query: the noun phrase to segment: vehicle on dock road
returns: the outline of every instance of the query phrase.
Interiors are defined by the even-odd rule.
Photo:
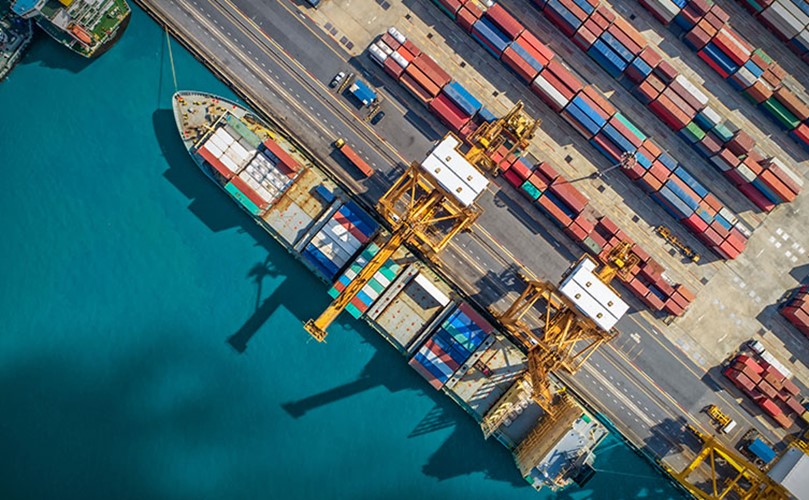
[[[340,71],[333,77],[329,84],[330,89],[331,88],[335,88],[342,82],[346,75],[346,73],[342,71]]]

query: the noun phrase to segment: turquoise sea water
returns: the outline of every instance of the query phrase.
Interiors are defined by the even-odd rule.
[[[0,160],[5,184],[0,197],[0,326],[0,450],[0,499],[20,499],[425,498],[548,499],[554,495],[534,493],[520,478],[507,451],[495,441],[485,441],[472,418],[421,379],[392,348],[366,326],[345,316],[331,328],[328,345],[310,343],[300,324],[328,304],[324,286],[262,231],[195,167],[180,144],[169,109],[173,86],[164,33],[137,8],[127,33],[113,50],[89,64],[42,38],[0,89]],[[583,489],[572,488],[558,498],[669,498],[678,494],[645,462],[611,436],[599,449],[596,477]],[[175,43],[173,52],[180,87],[233,94]],[[247,345],[242,354],[232,345]]]

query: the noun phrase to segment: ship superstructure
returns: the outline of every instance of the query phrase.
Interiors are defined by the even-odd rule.
[[[93,57],[99,55],[109,48],[123,32],[128,24],[131,12],[126,0],[16,0],[12,5],[12,11],[22,18],[34,20],[47,34],[60,43],[85,57]]]
[[[22,57],[31,41],[33,33],[31,20],[23,19],[11,13],[10,12],[8,0],[0,0],[0,80],[4,79]]]
[[[548,488],[557,492],[576,482],[582,485],[592,474],[593,451],[609,431],[570,396],[564,396],[557,412],[549,416],[533,401],[526,354],[485,318],[475,305],[458,298],[458,294],[423,261],[402,245],[372,276],[344,310],[355,318],[365,320],[405,357],[411,367],[480,422],[490,413],[504,413],[490,434],[513,452],[521,475],[536,489]],[[352,284],[380,251],[390,233],[301,153],[292,139],[235,102],[206,93],[180,92],[173,97],[174,116],[180,135],[194,162],[262,227],[329,286],[329,295],[334,299]],[[247,348],[239,338],[231,338],[231,345],[240,350]],[[452,147],[447,138],[435,147],[435,152]]]

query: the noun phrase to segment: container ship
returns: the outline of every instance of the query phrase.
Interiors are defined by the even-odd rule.
[[[33,35],[33,31],[31,21],[27,19],[22,19],[10,13],[10,6],[7,0],[0,0],[0,82],[4,79],[19,61],[29,45]]]
[[[131,10],[125,0],[16,0],[12,5],[12,12],[25,19],[31,19],[51,37],[66,47],[87,58],[95,57],[108,50],[123,33],[129,23]]]
[[[549,416],[534,402],[525,353],[485,318],[476,305],[458,298],[460,294],[403,245],[384,264],[345,310],[354,317],[365,321],[402,354],[408,364],[428,381],[431,387],[448,395],[480,424],[485,437],[494,437],[512,452],[519,472],[535,489],[562,490],[575,483],[581,485],[594,475],[594,450],[609,433],[605,426],[571,397],[566,396],[560,410]],[[286,134],[235,102],[205,92],[179,92],[173,96],[173,111],[178,131],[191,157],[199,168],[279,243],[329,286],[328,295],[336,298],[366,266],[387,239],[387,231],[305,155]],[[452,136],[440,141],[428,155],[439,149],[446,155]]]

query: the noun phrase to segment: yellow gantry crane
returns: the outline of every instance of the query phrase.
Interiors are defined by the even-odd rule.
[[[491,157],[497,149],[505,145],[508,151],[506,155],[514,153],[517,149],[525,149],[528,145],[541,121],[530,117],[524,112],[524,105],[523,101],[518,101],[515,105],[506,115],[491,122],[481,124],[466,140],[472,145],[465,156],[469,162],[480,167],[483,171],[488,171],[495,175],[499,174],[499,166],[495,164]]]
[[[468,229],[482,212],[478,205],[463,206],[431,178],[423,173],[417,163],[413,163],[378,202],[377,209],[393,231],[387,241],[380,245],[380,249],[341,293],[316,320],[308,320],[304,326],[307,332],[320,343],[325,340],[328,327],[381,268],[405,242],[430,259],[435,260],[438,253],[446,247],[453,236],[459,232]]]
[[[513,304],[501,314],[493,313],[506,330],[514,337],[520,340],[527,351],[528,373],[533,390],[532,399],[551,415],[554,411],[554,395],[551,390],[549,373],[562,371],[573,375],[598,347],[614,338],[615,334],[601,329],[590,319],[581,314],[570,300],[559,294],[554,284],[527,278],[521,275],[527,286]],[[610,252],[607,263],[595,275],[607,286],[614,277],[628,272],[638,261],[637,256],[631,253],[632,244],[622,243]],[[537,335],[522,319],[540,299],[545,304],[544,325],[541,334]]]
[[[762,471],[732,450],[719,443],[714,436],[707,435],[690,425],[688,427],[702,443],[702,448],[695,458],[683,470],[678,472],[664,465],[667,472],[684,488],[695,497],[701,500],[719,500],[728,499],[751,500],[785,500],[789,498],[787,491]]]

